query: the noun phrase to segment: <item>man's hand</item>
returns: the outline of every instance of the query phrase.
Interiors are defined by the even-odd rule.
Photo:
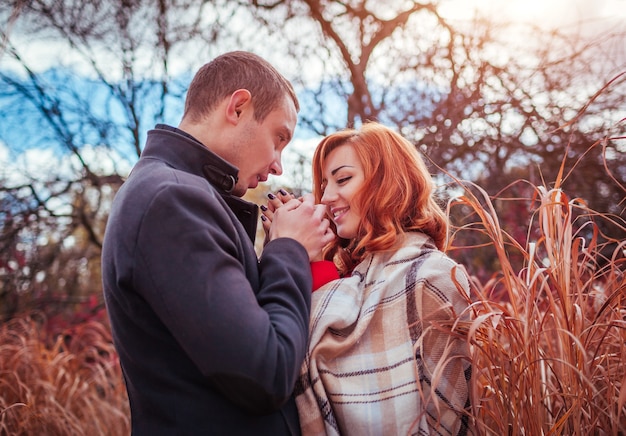
[[[335,235],[330,228],[330,224],[326,216],[326,206],[320,204],[315,206],[312,194],[307,194],[300,199],[291,198],[281,206],[274,209],[269,227],[268,236],[269,240],[285,237],[294,239],[301,243],[307,251],[310,260],[319,259],[323,247],[334,239]]]

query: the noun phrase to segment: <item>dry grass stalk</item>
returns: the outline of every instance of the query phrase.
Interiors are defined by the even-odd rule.
[[[100,323],[90,322],[80,325],[58,337],[52,346],[46,346],[45,338],[40,337],[41,322],[35,315],[11,320],[0,327],[0,434],[23,435],[117,435],[130,433],[128,402],[121,372],[108,330]]]
[[[557,183],[554,189],[534,188],[536,209],[530,228],[538,228],[539,237],[524,248],[501,228],[491,200],[485,191],[476,186],[453,203],[469,206],[477,217],[477,221],[455,231],[479,231],[486,235],[495,249],[502,269],[485,284],[475,283],[477,297],[471,308],[474,320],[469,328],[469,339],[472,345],[475,388],[472,397],[477,428],[481,435],[579,435],[626,434],[626,281],[624,252],[626,241],[608,241],[616,244],[611,259],[604,259],[595,219],[608,219],[624,230],[623,220],[594,213],[579,199],[569,200]],[[516,272],[508,258],[512,251],[520,252],[525,260],[525,267]],[[495,302],[490,296],[504,292],[507,298]],[[575,227],[576,220],[583,217],[584,223]]]

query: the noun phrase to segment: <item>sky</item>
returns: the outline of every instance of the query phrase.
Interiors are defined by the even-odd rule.
[[[603,21],[605,26],[608,20],[614,21],[617,25],[621,20],[626,27],[626,0],[439,0],[438,10],[445,18],[462,21],[472,19],[478,14],[498,23],[508,22],[515,23],[531,23],[547,28],[563,26],[575,26],[582,21]],[[48,43],[35,47],[30,47],[28,53],[23,53],[24,57],[29,58],[29,64],[33,65],[32,60],[38,61],[41,68],[45,69],[52,65],[58,65],[59,55],[68,55],[67,47],[60,45],[52,45]],[[8,60],[4,58],[5,68]],[[0,64],[4,60],[0,56]]]
[[[575,26],[582,22],[597,21],[607,24],[612,20],[616,23],[623,23],[626,27],[626,0],[440,0],[439,11],[445,18],[458,21],[470,20],[478,14],[499,23],[530,23],[547,28]],[[41,61],[44,69],[49,66],[44,64],[58,61],[59,54],[48,45],[40,50],[32,46],[28,54]],[[309,156],[319,140],[315,139],[295,140],[289,148]],[[10,162],[4,144],[0,144],[0,166],[5,167]],[[285,153],[283,166],[287,169],[291,167],[290,162],[298,159],[292,153]],[[45,157],[39,154],[29,156],[28,161],[35,160],[39,157],[44,163],[49,162],[50,156]],[[282,178],[289,185],[290,174],[287,170]],[[0,66],[4,62],[5,68],[7,59],[0,58]],[[273,183],[282,184],[280,178],[275,178]],[[67,57],[67,51],[60,47],[64,52]],[[21,169],[28,165],[24,162]]]
[[[533,23],[548,27],[574,24],[582,20],[603,19],[626,19],[626,0],[441,0],[440,12],[447,18],[462,19],[470,18],[477,12],[498,21],[513,21],[518,22]]]

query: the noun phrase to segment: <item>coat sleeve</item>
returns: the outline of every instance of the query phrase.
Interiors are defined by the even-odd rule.
[[[224,208],[223,204],[211,190],[170,185],[158,193],[146,211],[138,236],[136,257],[138,261],[135,287],[151,307],[186,354],[205,377],[207,382],[230,400],[252,413],[268,413],[278,409],[290,397],[306,349],[310,306],[311,278],[307,253],[301,245],[292,239],[280,239],[270,242],[265,248],[262,262],[247,266],[242,258],[243,244],[249,244],[236,229],[232,216]],[[246,274],[246,268],[258,269],[259,289],[255,290]]]

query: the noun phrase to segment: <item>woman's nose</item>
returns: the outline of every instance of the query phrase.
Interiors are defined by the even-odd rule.
[[[328,186],[325,187],[321,200],[321,203],[327,205],[334,201],[336,196],[336,195],[333,189]]]

